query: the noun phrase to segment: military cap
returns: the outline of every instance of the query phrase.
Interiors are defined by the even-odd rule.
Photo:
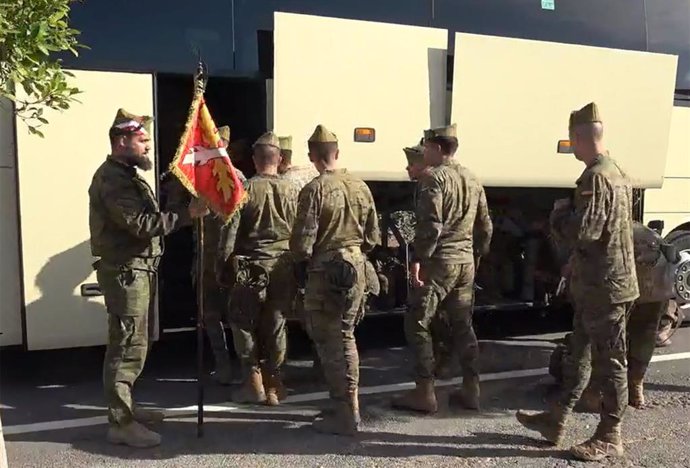
[[[283,151],[292,151],[292,136],[281,136],[283,137],[278,137],[279,139],[279,146],[282,152]]]
[[[424,149],[422,145],[417,145],[413,147],[407,147],[403,148],[409,164],[412,164],[423,160],[423,153]]]
[[[454,122],[454,124],[447,126],[430,129],[424,131],[424,139],[426,140],[437,137],[457,137],[457,126]]]
[[[280,149],[280,144],[278,136],[277,137],[273,131],[268,131],[259,137],[254,144],[253,147],[255,147],[258,145],[264,145],[273,146]]]
[[[573,128],[573,127],[578,125],[596,122],[602,122],[598,107],[593,101],[582,108],[578,110],[571,112],[569,120],[569,128]]]
[[[141,132],[143,129],[146,133],[150,133],[151,129],[151,123],[154,119],[150,116],[139,116],[131,113],[120,107],[117,112],[114,120],[111,126],[111,130],[115,130],[115,133],[124,134]]]
[[[230,136],[231,132],[230,127],[226,125],[226,126],[219,127],[218,130],[219,137],[227,142],[231,141],[230,140]]]
[[[313,143],[329,143],[338,142],[337,136],[332,132],[328,130],[324,125],[318,124],[308,141],[308,142]]]

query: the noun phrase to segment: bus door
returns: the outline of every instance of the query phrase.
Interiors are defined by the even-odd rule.
[[[49,124],[41,128],[45,138],[30,134],[24,122],[16,121],[21,260],[27,349],[34,350],[103,345],[107,340],[107,318],[103,299],[97,284],[89,242],[89,210],[88,189],[93,175],[110,151],[108,131],[118,109],[123,108],[136,114],[154,115],[153,74],[120,73],[70,70],[75,76],[71,81],[84,92],[76,96],[80,100],[64,112],[44,111]],[[143,173],[155,190],[155,170]]]

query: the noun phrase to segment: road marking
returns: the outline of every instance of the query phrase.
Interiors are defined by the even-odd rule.
[[[107,424],[107,416],[94,417],[52,421],[3,427],[4,435],[14,435],[101,425]],[[515,379],[548,375],[548,368],[538,368],[485,374],[480,375],[481,382]],[[414,381],[394,384],[366,387],[360,387],[359,394],[364,395],[395,392],[415,388]],[[305,394],[291,396],[285,399],[283,403],[304,403],[328,399],[328,392],[314,392]],[[204,412],[213,413],[240,410],[244,412],[253,412],[260,413],[265,410],[227,405],[204,405]],[[167,415],[174,418],[184,417],[196,414],[198,406],[192,405],[184,407],[163,408]],[[652,356],[652,362],[665,362],[679,360],[690,359],[690,352],[677,353]],[[459,384],[463,381],[460,377],[455,379],[437,381],[435,386],[440,387]],[[66,405],[64,406],[75,409],[104,409],[96,406]]]

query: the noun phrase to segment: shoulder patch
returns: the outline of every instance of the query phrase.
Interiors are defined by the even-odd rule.
[[[593,195],[593,191],[591,190],[585,190],[587,191],[583,191],[582,190],[581,195],[586,196],[588,196]]]

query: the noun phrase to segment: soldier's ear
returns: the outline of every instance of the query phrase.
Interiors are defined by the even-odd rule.
[[[336,149],[335,153],[334,154],[334,158],[336,161],[339,157],[339,149]]]

